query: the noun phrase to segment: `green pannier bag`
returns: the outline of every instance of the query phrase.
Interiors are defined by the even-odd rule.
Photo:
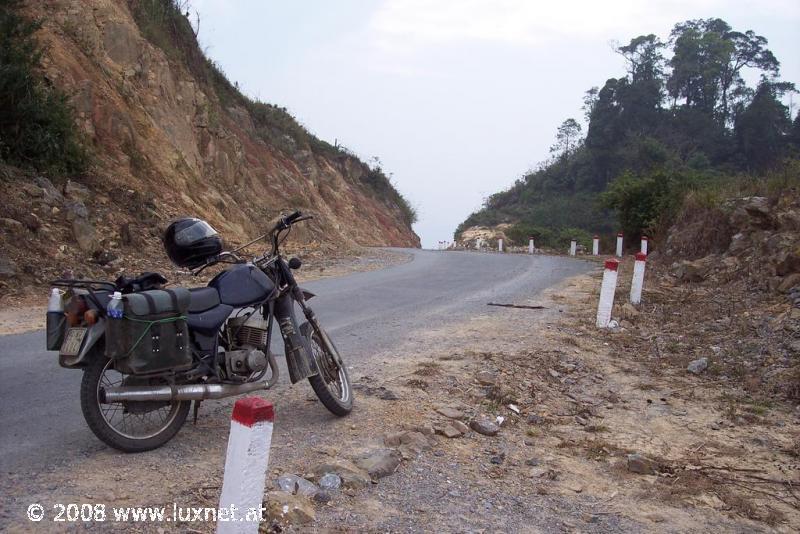
[[[192,357],[186,315],[190,300],[190,292],[184,288],[165,290],[153,290],[123,295],[124,310],[122,319],[107,318],[105,355],[114,362],[114,368],[122,373],[137,375],[159,372],[171,369],[182,370],[190,368],[192,364]]]

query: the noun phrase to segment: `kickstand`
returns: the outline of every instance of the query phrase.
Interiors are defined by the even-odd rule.
[[[196,400],[194,401],[193,412],[193,424],[196,425],[198,417],[199,408],[202,401],[200,400]]]

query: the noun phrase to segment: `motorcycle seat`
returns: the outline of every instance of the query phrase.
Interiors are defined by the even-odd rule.
[[[201,287],[197,288],[189,288],[190,296],[189,313],[197,313],[205,311],[215,307],[221,303],[218,291],[212,287]]]

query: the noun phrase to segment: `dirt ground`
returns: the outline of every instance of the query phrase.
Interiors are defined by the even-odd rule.
[[[466,424],[479,415],[504,418],[497,435],[489,437],[470,430],[458,437],[430,436],[430,449],[406,451],[395,472],[364,488],[329,491],[329,503],[307,503],[316,516],[312,523],[262,527],[277,531],[360,532],[795,532],[800,520],[800,414],[796,401],[772,387],[757,388],[744,374],[734,374],[723,355],[733,347],[752,342],[759,332],[740,334],[725,326],[695,333],[690,325],[716,325],[690,298],[667,278],[648,277],[642,305],[632,312],[628,308],[620,329],[599,332],[594,325],[600,270],[596,274],[576,277],[521,305],[543,305],[545,309],[488,308],[468,321],[439,329],[410,332],[406,343],[367,361],[353,377],[358,402],[351,416],[338,420],[327,415],[306,386],[277,391],[281,405],[273,438],[268,485],[284,473],[312,478],[315,465],[335,459],[350,459],[381,446],[397,430],[437,432],[452,422],[437,410],[450,407]],[[5,489],[16,497],[5,506],[16,509],[22,502],[85,502],[88,498],[115,505],[174,502],[213,507],[218,500],[231,400],[204,404],[197,425],[188,424],[171,444],[146,455],[122,455],[102,447],[87,457],[8,480]],[[709,370],[697,376],[686,371],[686,363],[701,354],[709,354]],[[622,310],[631,265],[623,264],[615,310]],[[126,532],[160,532],[163,526],[105,525]],[[183,524],[187,531],[212,532],[212,523]],[[775,366],[780,354],[776,349],[767,364]]]

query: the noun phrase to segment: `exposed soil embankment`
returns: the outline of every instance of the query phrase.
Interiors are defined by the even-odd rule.
[[[187,215],[205,218],[232,244],[262,233],[279,213],[300,208],[316,217],[293,233],[294,242],[306,250],[338,255],[361,246],[419,246],[419,239],[411,228],[413,213],[382,173],[376,172],[347,151],[314,138],[282,108],[252,101],[239,93],[201,53],[188,20],[166,7],[168,2],[93,0],[78,2],[55,0],[26,3],[24,14],[43,23],[36,36],[45,49],[41,65],[47,81],[68,94],[78,126],[91,155],[91,171],[70,180],[59,176],[46,177],[9,167],[0,167],[0,291],[7,294],[21,286],[41,284],[66,270],[98,278],[118,273],[121,268],[153,270],[150,264],[161,259],[160,237],[169,219]]]

